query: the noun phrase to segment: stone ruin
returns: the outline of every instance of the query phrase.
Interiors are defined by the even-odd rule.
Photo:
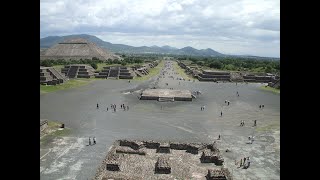
[[[273,77],[268,75],[262,74],[258,75],[254,74],[245,74],[247,75],[243,75],[243,78],[244,82],[248,82],[263,83],[268,83],[273,81]]]
[[[70,64],[72,65],[67,65],[63,68],[61,69],[62,73],[63,73],[70,78],[89,78],[94,77],[95,71],[96,70],[89,65],[81,64]]]
[[[94,76],[97,78],[115,79],[133,79],[133,78],[135,75],[131,69],[132,68],[130,68],[123,66],[111,66],[109,67],[103,67],[103,70],[98,74]]]
[[[212,151],[208,149],[207,149],[203,151],[202,150],[202,154],[200,159],[201,163],[214,163],[216,165],[223,165],[224,160],[221,155],[216,152]]]
[[[40,66],[40,84],[45,85],[54,85],[63,83],[68,80],[65,76],[54,68],[52,67],[44,67]]]
[[[138,65],[132,66],[132,70],[134,71],[137,76],[141,77],[149,74],[149,69],[152,68],[156,67],[158,65],[158,61],[152,61],[154,62],[147,63],[143,65]]]
[[[158,159],[155,165],[155,173],[160,174],[170,174],[171,172],[171,168],[169,163],[169,159],[168,158],[164,156],[160,156],[159,158],[158,156]]]
[[[198,74],[198,80],[201,81],[230,81],[230,72],[220,71],[203,70],[202,73]]]
[[[105,159],[102,164],[98,169],[94,179],[98,180],[109,179],[170,179],[192,179],[193,174],[201,175],[203,179],[225,180],[229,180],[233,177],[229,173],[228,169],[223,167],[223,160],[218,149],[215,144],[197,143],[162,142],[151,141],[127,140],[117,140],[110,149]],[[212,166],[199,166],[199,163],[212,163]]]
[[[224,168],[220,168],[222,169],[210,169],[209,168],[208,173],[206,177],[207,180],[231,180],[233,179],[228,169]]]

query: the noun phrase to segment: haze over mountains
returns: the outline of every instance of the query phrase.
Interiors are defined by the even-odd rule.
[[[48,48],[58,43],[63,41],[64,39],[73,38],[82,38],[92,42],[103,48],[105,48],[113,52],[118,53],[125,53],[144,54],[142,53],[151,54],[168,54],[177,55],[200,56],[208,56],[215,57],[219,56],[222,57],[229,56],[233,56],[231,55],[226,55],[209,48],[199,50],[189,46],[180,49],[166,45],[161,47],[157,46],[150,46],[152,47],[144,46],[137,47],[121,44],[113,44],[109,42],[106,42],[100,39],[95,36],[84,34],[79,34],[79,35],[57,36],[50,36],[43,38],[40,39],[40,48]],[[249,56],[244,56],[247,57],[251,57]]]

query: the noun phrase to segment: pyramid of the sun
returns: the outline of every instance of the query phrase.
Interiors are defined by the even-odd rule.
[[[73,39],[68,39],[53,46],[45,51],[44,53],[40,54],[40,60],[50,59],[54,60],[61,59],[70,60],[91,59],[95,57],[95,58],[99,58],[101,60],[116,59],[120,59],[120,57],[99,47],[95,44],[84,39],[80,38],[71,38]]]

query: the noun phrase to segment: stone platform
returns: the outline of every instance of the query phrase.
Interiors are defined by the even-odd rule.
[[[140,100],[150,100],[167,101],[192,101],[192,96],[190,91],[188,90],[179,90],[161,89],[147,89],[143,91],[141,95]]]
[[[232,180],[233,178],[228,169],[223,164],[224,161],[220,154],[219,150],[214,143],[209,144],[201,143],[166,142],[132,140],[117,140],[110,149],[98,170],[93,180],[122,179],[130,180],[141,179],[166,179],[170,180],[179,179],[203,179],[226,180]],[[163,152],[158,150],[164,145],[169,148],[170,152]],[[204,162],[202,160],[205,153],[212,161]]]

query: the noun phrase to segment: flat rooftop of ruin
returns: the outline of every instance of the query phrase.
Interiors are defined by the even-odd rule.
[[[192,100],[192,96],[190,91],[188,90],[181,90],[163,89],[147,89],[142,92],[141,97],[142,100],[146,99],[146,100],[150,99],[151,100],[159,100],[156,98],[175,98],[175,100],[179,100],[179,98],[185,99]]]
[[[226,176],[225,179],[230,180],[232,177],[227,168],[224,167],[223,163],[224,161],[220,154],[220,152],[214,143],[209,144],[203,143],[164,142],[132,140],[117,140],[111,147],[105,158],[96,173],[94,180],[121,179],[200,179],[206,179],[209,169],[211,173],[217,171],[218,176]],[[210,151],[209,155],[202,153]]]

